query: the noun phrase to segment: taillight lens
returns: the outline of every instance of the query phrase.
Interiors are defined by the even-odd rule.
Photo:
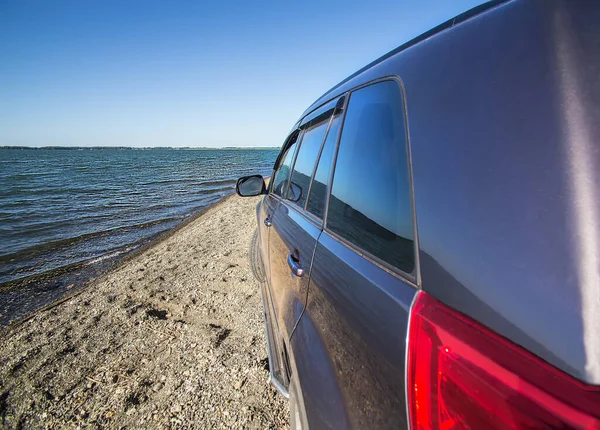
[[[411,423],[414,430],[451,429],[489,430],[500,429],[600,429],[600,387],[587,385],[557,369],[525,350],[423,292],[419,292],[412,309],[408,349],[408,398]]]

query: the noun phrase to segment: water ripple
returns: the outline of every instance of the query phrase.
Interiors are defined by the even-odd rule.
[[[114,149],[76,150],[38,149],[34,150],[0,149],[0,284],[87,261],[100,261],[114,254],[173,226],[227,194],[232,193],[237,177],[253,173],[270,174],[277,152],[273,150],[124,150]]]

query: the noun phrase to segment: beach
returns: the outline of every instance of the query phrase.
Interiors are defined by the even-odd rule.
[[[241,198],[234,195],[211,207],[201,215],[60,303],[35,313],[22,322],[0,328],[0,424],[5,428],[288,428],[288,403],[268,382],[268,364],[259,286],[251,271],[248,255],[249,244],[256,225],[255,210],[258,198]]]

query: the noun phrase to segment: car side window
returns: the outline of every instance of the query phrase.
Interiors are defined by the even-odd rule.
[[[304,208],[309,189],[310,183],[323,140],[329,124],[330,114],[317,119],[314,123],[312,123],[305,129],[300,147],[299,147],[286,198],[294,202],[301,207]]]
[[[327,186],[329,182],[331,168],[332,158],[337,140],[341,118],[341,110],[336,110],[332,119],[318,163],[317,169],[314,177],[308,198],[307,211],[311,213],[321,220],[324,216],[327,190]]]
[[[382,261],[407,273],[412,273],[415,265],[413,224],[406,135],[402,94],[399,85],[394,81],[384,81],[357,90],[351,94],[340,140],[327,216],[326,227],[332,232]]]
[[[272,192],[282,197],[286,191],[290,176],[291,167],[296,150],[299,138],[299,132],[295,132],[290,138],[285,149],[279,158],[279,162],[274,173],[273,178]]]

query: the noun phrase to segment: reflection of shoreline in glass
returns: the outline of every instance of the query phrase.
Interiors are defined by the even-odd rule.
[[[287,198],[297,203],[300,207],[304,207],[308,192],[310,181],[319,153],[329,122],[329,118],[325,118],[324,120],[313,126],[305,130],[294,166],[291,178],[291,184],[295,184],[300,187],[302,192],[298,192],[298,190],[293,190],[289,192]]]
[[[341,113],[335,113],[331,123],[319,160],[308,199],[307,210],[319,218],[324,218],[327,188],[329,180],[333,153],[337,139],[341,117]]]
[[[413,227],[406,142],[406,134],[401,92],[397,83],[393,81],[384,81],[357,90],[351,94],[340,139],[326,225],[335,233],[378,258],[407,273],[411,273],[414,268]]]
[[[407,273],[412,273],[414,269],[414,240],[399,236],[369,218],[357,210],[331,195],[330,199],[327,226],[330,230],[352,243],[389,264]]]

